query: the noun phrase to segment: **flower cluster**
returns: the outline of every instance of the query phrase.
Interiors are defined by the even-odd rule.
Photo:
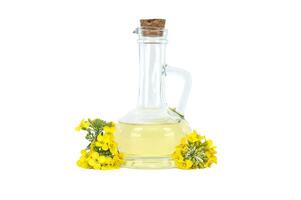
[[[181,142],[182,143],[177,146],[175,151],[172,155],[173,160],[174,160],[177,167],[181,169],[187,169],[206,168],[210,167],[213,163],[217,163],[216,151],[211,140],[207,140],[204,136],[199,135],[196,131],[193,131],[185,136],[182,140]]]
[[[92,120],[88,119],[89,120],[82,120],[79,125],[74,129],[78,131],[83,130],[87,132],[86,139],[90,142],[86,149],[82,150],[80,159],[77,162],[77,166],[88,169],[99,169],[103,170],[120,168],[123,163],[124,157],[123,159],[123,154],[118,151],[117,143],[114,141],[115,125],[113,122],[106,122],[100,119],[96,119]]]

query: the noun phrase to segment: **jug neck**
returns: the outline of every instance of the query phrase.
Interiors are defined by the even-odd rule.
[[[165,52],[167,40],[166,39],[166,32],[158,36],[151,36],[151,37],[143,35],[143,30],[138,30],[139,40],[138,38],[139,48],[139,83],[138,106],[140,108],[148,108],[153,109],[166,107],[164,77],[163,72],[165,64]]]

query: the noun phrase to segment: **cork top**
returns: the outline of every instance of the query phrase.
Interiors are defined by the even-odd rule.
[[[141,19],[140,22],[141,27],[144,28],[153,28],[157,29],[159,28],[161,29],[165,27],[165,21],[167,20],[163,19]]]
[[[140,20],[140,24],[143,34],[143,36],[148,36],[152,37],[161,36],[163,35],[163,31],[165,27],[165,19],[142,19]]]

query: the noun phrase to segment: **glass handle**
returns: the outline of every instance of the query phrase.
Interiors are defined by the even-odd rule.
[[[191,75],[189,72],[180,68],[173,67],[168,65],[165,65],[164,68],[165,75],[174,75],[179,77],[183,79],[184,85],[183,90],[181,94],[180,100],[177,106],[174,110],[174,111],[183,116],[184,116],[184,114],[186,106],[190,92],[191,88],[191,81],[192,83]]]

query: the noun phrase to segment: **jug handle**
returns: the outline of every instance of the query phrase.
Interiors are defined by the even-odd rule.
[[[192,81],[191,74],[187,71],[183,69],[174,67],[167,65],[166,65],[163,67],[165,76],[172,75],[178,76],[178,77],[182,78],[184,82],[184,86],[181,95],[180,100],[176,108],[172,109],[173,111],[177,113],[181,116],[184,117],[184,114],[187,103],[191,88],[191,83]]]

